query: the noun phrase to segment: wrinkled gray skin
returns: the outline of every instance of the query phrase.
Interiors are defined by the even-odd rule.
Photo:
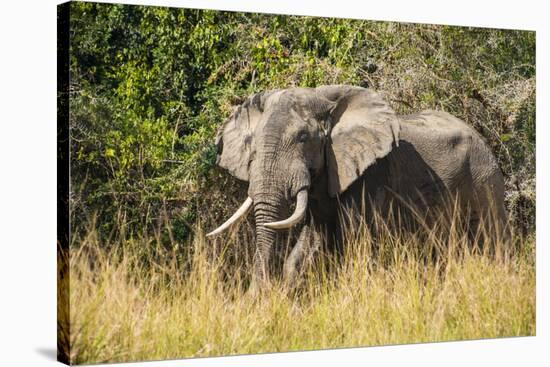
[[[283,220],[289,216],[298,192],[303,189],[308,191],[307,217],[298,224],[298,238],[284,264],[283,275],[290,284],[298,278],[304,262],[319,248],[322,234],[329,238],[342,227],[337,210],[361,207],[360,203],[370,203],[367,209],[358,211],[367,217],[370,210],[386,211],[392,200],[413,205],[421,211],[441,205],[442,193],[452,193],[472,210],[472,221],[478,221],[488,210],[490,203],[494,203],[499,222],[505,222],[503,178],[494,156],[479,134],[466,124],[448,113],[430,110],[408,116],[398,116],[380,96],[372,90],[356,87],[336,85],[314,88],[295,88],[257,93],[243,103],[221,127],[217,135],[218,153],[218,164],[240,179],[249,182],[248,196],[252,199],[256,226],[256,246],[252,290],[257,291],[269,283],[270,273],[269,263],[275,248],[279,250],[277,230],[265,227],[266,223]]]

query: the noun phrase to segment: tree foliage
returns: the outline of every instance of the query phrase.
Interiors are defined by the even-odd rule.
[[[71,44],[70,56],[71,214],[74,233],[93,217],[102,236],[154,235],[170,245],[183,243],[196,221],[218,220],[233,209],[244,186],[215,167],[214,137],[217,127],[230,114],[232,107],[252,93],[266,89],[341,83],[372,87],[382,92],[399,113],[409,113],[428,108],[445,110],[465,120],[483,134],[495,152],[507,179],[508,206],[518,221],[529,230],[534,226],[535,129],[535,36],[534,32],[338,19],[76,2],[71,4],[70,30]],[[166,221],[162,231],[155,232],[161,221]]]

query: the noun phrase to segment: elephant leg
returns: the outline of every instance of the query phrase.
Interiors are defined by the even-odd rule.
[[[284,281],[288,286],[293,287],[299,284],[302,279],[304,271],[309,263],[313,260],[314,256],[318,251],[321,245],[321,235],[310,225],[304,225],[301,231],[297,241],[291,252],[285,261],[283,272]]]

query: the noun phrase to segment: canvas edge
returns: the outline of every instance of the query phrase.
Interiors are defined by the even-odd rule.
[[[70,162],[69,151],[70,147],[69,140],[69,63],[70,35],[69,31],[71,2],[66,2],[57,5],[57,360],[62,363],[70,365],[70,312],[69,255],[70,232],[69,227],[69,177]]]

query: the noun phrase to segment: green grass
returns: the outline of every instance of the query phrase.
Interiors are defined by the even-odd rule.
[[[247,261],[235,262],[229,251],[242,245],[234,235],[224,246],[225,251],[213,255],[212,242],[205,240],[199,227],[187,257],[174,251],[155,257],[142,250],[153,245],[143,240],[126,241],[105,251],[93,230],[70,253],[70,360],[74,363],[92,363],[130,361],[376,345],[535,335],[535,288],[534,243],[532,239],[515,241],[515,247],[497,243],[482,251],[469,245],[465,237],[458,234],[435,236],[422,240],[420,236],[399,234],[389,235],[375,241],[364,230],[348,240],[346,253],[337,265],[327,256],[309,268],[302,286],[294,293],[287,292],[276,280],[270,289],[255,299],[246,295]],[[427,249],[438,249],[439,256],[434,260],[425,256]]]

